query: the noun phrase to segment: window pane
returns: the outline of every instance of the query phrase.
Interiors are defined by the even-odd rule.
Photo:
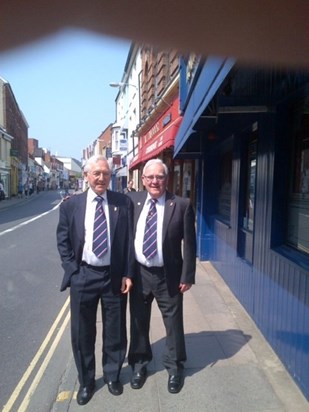
[[[256,164],[257,156],[256,158],[257,144],[257,138],[253,135],[250,140],[248,145],[247,160],[247,171],[245,193],[245,204],[243,222],[243,228],[250,231],[253,231],[254,225],[254,215],[255,199],[256,177]]]
[[[291,177],[288,210],[287,244],[305,253],[309,253],[309,116],[306,112],[304,103],[298,110],[294,118],[293,129],[293,138],[294,146],[292,162],[292,172]]]
[[[191,194],[191,189],[192,169],[192,162],[190,161],[184,161],[183,166],[183,185],[182,196],[189,198],[190,198]]]
[[[173,192],[177,195],[181,196],[180,189],[180,181],[181,175],[180,177],[181,168],[180,164],[175,161],[174,167],[173,184]]]

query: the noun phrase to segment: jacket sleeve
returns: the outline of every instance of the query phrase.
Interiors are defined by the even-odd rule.
[[[59,220],[56,233],[57,235],[57,245],[58,251],[60,255],[62,266],[65,272],[64,279],[61,289],[62,290],[66,289],[66,287],[70,286],[69,281],[72,275],[78,272],[79,266],[75,258],[74,250],[73,249],[70,238],[70,209],[66,203],[61,203],[59,211]]]

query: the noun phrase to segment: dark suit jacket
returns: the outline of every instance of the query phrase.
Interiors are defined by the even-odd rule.
[[[196,259],[196,245],[195,222],[195,215],[189,199],[183,198],[166,191],[166,200],[164,212],[162,240],[164,267],[169,294],[173,296],[179,292],[179,283],[195,283]],[[136,225],[147,197],[147,191],[127,194],[132,199],[134,206],[134,234],[136,231]]]
[[[134,248],[132,230],[133,223],[132,218],[133,212],[132,207],[132,203],[128,197],[123,194],[111,191],[107,191],[107,195],[109,211],[110,227],[111,259],[110,270],[113,291],[116,295],[120,292],[121,282],[123,276],[133,278],[134,274]],[[72,275],[78,273],[80,264],[82,260],[82,255],[85,239],[84,223],[86,210],[87,192],[78,195],[74,195],[70,198],[61,204],[60,209],[59,222],[57,228],[57,244],[62,262],[62,266],[64,270],[64,276],[60,290],[62,291],[69,287]]]

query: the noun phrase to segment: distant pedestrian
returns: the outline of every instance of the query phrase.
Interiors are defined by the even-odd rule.
[[[27,182],[24,187],[25,198],[26,197],[27,199],[29,192],[29,186]]]
[[[23,196],[23,185],[21,181],[20,181],[18,185],[18,198],[22,198]]]
[[[5,198],[4,186],[2,181],[0,181],[0,200],[4,200]]]
[[[136,192],[136,191],[133,186],[133,180],[129,180],[127,186],[124,190],[123,193],[127,194],[131,192]]]

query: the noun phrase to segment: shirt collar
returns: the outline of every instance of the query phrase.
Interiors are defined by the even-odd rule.
[[[98,195],[99,196],[103,198],[106,203],[107,200],[107,195],[106,190],[103,194],[99,195],[94,192],[90,187],[88,193],[89,199],[92,203]]]
[[[166,194],[165,192],[162,196],[157,199],[157,203],[161,205],[164,205],[165,203],[165,198]],[[152,199],[152,198],[149,193],[147,193],[146,204],[149,204],[151,199]]]

